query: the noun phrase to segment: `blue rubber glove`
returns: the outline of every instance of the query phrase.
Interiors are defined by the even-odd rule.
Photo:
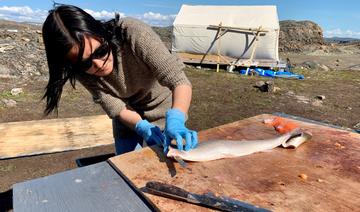
[[[150,123],[146,120],[141,120],[136,123],[135,128],[136,133],[142,137],[147,143],[150,146],[156,144],[162,146],[164,146],[165,138],[160,129],[160,128]]]
[[[183,150],[183,139],[185,139],[185,151],[187,151],[196,147],[198,143],[197,131],[190,130],[185,127],[185,114],[181,111],[177,109],[169,109],[166,113],[166,121],[164,133],[165,135],[165,139],[164,152],[167,152],[168,148],[171,143],[172,140],[175,139],[177,144],[177,148],[180,150]]]

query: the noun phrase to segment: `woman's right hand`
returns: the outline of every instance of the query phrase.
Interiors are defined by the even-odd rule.
[[[165,138],[164,152],[167,152],[168,148],[170,145],[172,140],[176,140],[178,150],[183,150],[183,138],[185,141],[185,151],[187,151],[196,147],[198,143],[198,139],[197,132],[193,130],[189,130],[189,129],[185,127],[185,114],[181,111],[178,109],[169,109],[166,113],[166,119],[165,128],[164,132]]]
[[[155,144],[159,145],[163,147],[165,141],[165,137],[161,131],[160,128],[150,123],[146,120],[141,120],[136,123],[135,128],[136,133],[142,137],[147,143],[150,146]]]

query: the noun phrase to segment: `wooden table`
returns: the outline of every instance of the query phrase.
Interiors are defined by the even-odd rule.
[[[223,195],[276,211],[359,211],[360,204],[360,134],[348,131],[297,120],[293,120],[305,130],[310,131],[313,135],[312,140],[303,144],[296,149],[289,149],[277,148],[269,152],[258,153],[237,158],[197,163],[188,163],[191,171],[181,168],[178,163],[164,157],[160,149],[155,147],[142,149],[141,151],[133,152],[111,158],[109,161],[116,170],[137,188],[143,188],[148,181],[159,181],[171,184],[199,194],[210,192],[219,195]],[[258,116],[199,132],[200,141],[219,139],[239,140],[264,139],[278,136],[272,127],[267,126],[262,123],[262,119],[273,117],[272,115],[264,114]],[[205,208],[149,194],[145,194],[161,211],[207,211]]]
[[[154,180],[176,185],[194,193],[201,193],[211,192],[217,195],[224,195],[266,208],[277,211],[358,211],[360,207],[360,134],[304,121],[298,120],[296,122],[304,129],[313,133],[313,139],[296,149],[287,149],[277,148],[271,151],[230,159],[224,159],[210,162],[194,163],[188,163],[191,171],[182,168],[175,162],[164,157],[160,148],[153,147],[111,158],[108,162],[104,162],[13,185],[14,212],[31,211],[147,211],[154,210],[153,206],[146,201],[144,197],[162,211],[209,211],[205,208],[148,194],[138,195],[139,190],[134,190],[145,186],[146,182]],[[227,139],[231,140],[248,139],[264,139],[277,136],[276,131],[260,122],[265,118],[269,118],[274,116],[265,114],[203,131],[199,133],[200,142],[213,139]],[[307,180],[298,176],[302,174],[307,175]]]

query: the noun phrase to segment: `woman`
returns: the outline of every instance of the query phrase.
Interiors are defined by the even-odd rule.
[[[90,15],[78,7],[67,5],[57,5],[49,14],[43,25],[43,37],[49,69],[49,79],[44,96],[46,103],[45,115],[57,110],[64,84],[69,80],[74,89],[77,80],[91,93],[95,102],[101,105],[104,110],[113,121],[113,130],[115,141],[116,154],[120,154],[134,150],[136,146],[146,141],[147,145],[157,144],[163,146],[166,153],[172,139],[176,140],[178,149],[183,149],[183,138],[185,142],[185,151],[194,148],[197,144],[197,133],[186,128],[185,124],[192,94],[191,84],[183,72],[184,64],[168,51],[158,36],[149,26],[138,20],[130,18],[119,19],[117,15],[113,20],[103,23],[96,20]],[[164,129],[163,133],[160,129]]]

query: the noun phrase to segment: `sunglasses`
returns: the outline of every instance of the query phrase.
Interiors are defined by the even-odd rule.
[[[109,54],[110,53],[110,49],[109,45],[107,41],[103,41],[100,46],[94,50],[94,51],[87,59],[79,61],[76,65],[76,67],[78,70],[86,72],[88,70],[92,67],[94,58],[95,59],[99,59],[103,58]]]

